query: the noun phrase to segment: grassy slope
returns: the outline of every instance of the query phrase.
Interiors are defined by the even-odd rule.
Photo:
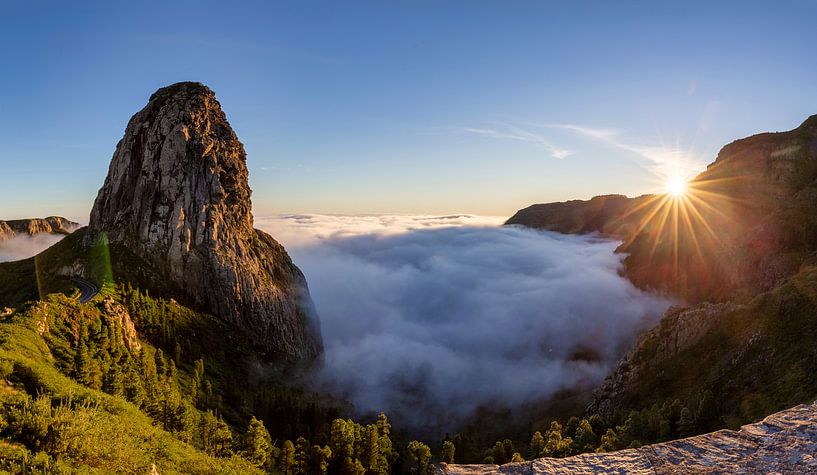
[[[213,393],[216,397],[215,409],[237,432],[241,433],[252,415],[267,421],[267,427],[276,440],[294,439],[301,435],[314,436],[317,442],[325,443],[331,421],[342,414],[336,400],[306,391],[285,382],[297,380],[295,375],[284,373],[273,364],[259,359],[243,332],[211,315],[191,309],[177,290],[164,285],[164,280],[139,258],[123,248],[104,245],[86,245],[85,229],[80,229],[34,258],[0,264],[0,311],[4,307],[17,308],[18,314],[0,325],[4,331],[20,332],[24,320],[33,318],[31,308],[41,308],[37,302],[42,291],[44,302],[59,303],[48,311],[52,318],[66,318],[77,304],[65,296],[78,296],[78,289],[68,276],[79,274],[100,284],[113,281],[119,284],[102,286],[102,293],[130,308],[130,313],[143,344],[163,349],[166,355],[172,355],[178,342],[182,356],[178,364],[178,381],[182,387],[188,387],[195,359],[204,358],[207,379],[213,384]],[[9,355],[33,354],[43,374],[56,375],[74,388],[84,387],[60,374],[38,337],[19,339],[19,344],[10,346],[4,351]],[[150,289],[149,301],[162,309],[161,321],[150,320],[144,312],[129,304],[123,282],[140,289]],[[131,405],[119,400],[134,412],[122,416],[118,423],[123,423],[131,416],[139,417],[148,426],[151,420]],[[149,444],[140,450],[150,454],[153,446]],[[54,394],[65,395],[73,390],[62,390]],[[109,433],[116,433],[116,428],[109,427]]]
[[[23,312],[8,316],[0,325],[0,361],[13,363],[14,371],[9,379],[18,383],[13,386],[1,381],[0,402],[5,406],[22,397],[25,392],[42,392],[54,399],[71,400],[75,403],[89,401],[98,406],[94,414],[92,423],[84,425],[77,437],[82,439],[73,454],[57,462],[59,468],[87,473],[148,473],[154,464],[161,473],[255,473],[256,469],[245,461],[236,457],[229,459],[218,459],[208,456],[153,425],[151,420],[136,407],[122,399],[93,390],[79,384],[61,373],[54,365],[54,358],[39,330],[48,319],[75,310],[80,304],[68,297],[55,293]],[[26,450],[18,444],[7,441],[0,448],[0,459],[26,456]]]

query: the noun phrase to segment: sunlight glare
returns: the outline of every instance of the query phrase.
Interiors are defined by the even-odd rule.
[[[687,184],[685,180],[678,178],[671,178],[666,185],[666,192],[674,197],[679,198],[685,195],[687,188]]]

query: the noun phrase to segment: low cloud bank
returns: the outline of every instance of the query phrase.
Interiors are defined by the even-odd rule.
[[[361,411],[385,411],[413,429],[452,431],[481,405],[512,407],[547,398],[562,390],[591,387],[602,380],[639,331],[655,324],[670,302],[636,289],[618,274],[622,256],[613,253],[617,243],[588,236],[570,236],[500,225],[501,219],[469,216],[363,216],[294,215],[257,219],[255,223],[281,241],[305,274],[320,317],[326,350],[325,365],[317,383],[348,398]]]
[[[21,235],[17,235],[9,239],[4,240],[0,240],[0,262],[14,261],[31,257],[41,252],[61,240],[65,236],[54,234],[41,233],[33,236]]]

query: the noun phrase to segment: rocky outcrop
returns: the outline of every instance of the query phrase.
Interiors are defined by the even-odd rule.
[[[483,475],[594,474],[605,473],[628,474],[692,474],[705,473],[716,474],[805,473],[817,473],[817,405],[809,404],[794,407],[769,416],[760,422],[744,426],[738,431],[724,430],[679,440],[609,453],[587,454],[560,459],[542,458],[527,462],[502,465],[441,465],[438,469],[439,475]]]
[[[111,298],[107,296],[103,301],[103,316],[108,322],[108,327],[118,329],[117,336],[128,350],[135,353],[141,351],[141,347],[136,330],[130,315],[125,307]]]
[[[40,233],[59,234],[69,234],[79,228],[79,224],[62,217],[53,216],[45,218],[35,218],[4,221],[0,219],[0,241],[8,239],[20,235],[32,236]]]
[[[107,177],[96,199],[91,213],[86,242],[90,243],[104,232],[111,246],[121,246],[148,263],[153,271],[182,291],[187,301],[246,331],[268,356],[296,360],[311,360],[323,350],[317,320],[303,275],[291,261],[284,248],[265,232],[254,229],[245,152],[212,91],[202,84],[185,82],[162,88],[153,94],[145,108],[132,117],[112,159]]]
[[[722,301],[766,291],[796,272],[805,260],[811,259],[817,249],[817,135],[817,116],[812,116],[796,129],[786,132],[760,134],[733,142],[722,149],[714,162],[690,182],[686,199],[675,199],[666,195],[649,195],[631,199],[617,195],[596,197],[590,200],[533,205],[516,213],[507,223],[569,233],[597,232],[623,241],[617,251],[627,254],[624,262],[626,275],[639,287],[665,292],[693,303],[710,300]]]

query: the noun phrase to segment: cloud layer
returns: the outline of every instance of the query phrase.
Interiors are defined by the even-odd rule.
[[[613,253],[616,243],[587,236],[571,236],[498,225],[498,219],[469,216],[429,217],[352,217],[301,215],[259,219],[257,225],[282,241],[306,276],[319,313],[326,349],[325,365],[318,383],[349,398],[360,411],[385,411],[415,429],[420,428],[452,431],[481,405],[517,405],[548,398],[560,390],[591,387],[601,381],[638,332],[654,324],[669,302],[638,290],[618,274],[622,257]]]
[[[33,236],[22,235],[18,235],[6,240],[0,240],[0,262],[13,261],[27,258],[35,255],[51,246],[61,240],[65,236],[54,234],[41,233]]]

